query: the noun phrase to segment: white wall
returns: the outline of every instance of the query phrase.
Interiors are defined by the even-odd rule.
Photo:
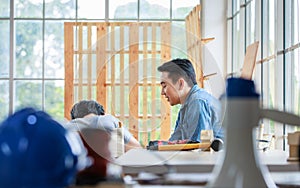
[[[205,88],[209,90],[214,96],[219,97],[223,93],[225,88],[224,75],[226,72],[225,67],[227,59],[226,53],[227,41],[227,0],[201,0],[201,26],[202,38],[208,38],[213,37],[216,39],[204,45],[203,52],[203,67],[204,75],[208,75],[213,73],[217,73],[217,75],[211,76],[208,81],[205,82]]]

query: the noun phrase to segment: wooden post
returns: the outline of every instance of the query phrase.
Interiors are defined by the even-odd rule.
[[[161,34],[162,40],[161,38],[162,43],[161,50],[161,60],[164,62],[170,60],[171,56],[170,51],[171,31],[171,24],[169,23],[163,23],[161,29]],[[162,105],[161,109],[165,109],[165,112],[162,111],[161,113],[163,113],[162,116],[163,117],[161,127],[161,139],[163,140],[167,140],[170,136],[171,124],[170,117],[170,113],[171,111],[170,106],[165,99],[162,99]]]
[[[78,68],[75,73],[76,74],[78,74],[78,99],[81,100],[82,98],[82,90],[83,72],[83,58],[82,54],[83,48],[83,24],[81,23],[79,23],[78,36],[78,62]]]
[[[73,83],[74,71],[73,73],[74,65],[73,53],[74,45],[73,27],[72,23],[65,23],[64,26],[64,45],[65,49],[64,51],[65,57],[64,55],[65,67],[65,87],[64,94],[65,92],[64,99],[65,106],[64,111],[64,117],[69,120],[70,120],[70,112],[73,104],[73,100],[74,94],[73,96],[74,88]]]
[[[143,95],[143,105],[142,113],[143,111],[142,122],[142,129],[141,140],[143,145],[147,145],[148,141],[148,121],[147,103],[148,105],[147,101],[148,97],[147,92],[148,85],[147,87],[148,76],[147,71],[148,73],[147,64],[148,66],[147,60],[148,62],[148,47],[147,49],[148,42],[147,37],[148,39],[148,33],[147,29],[148,29],[147,25],[143,25],[143,65],[143,76],[142,80],[143,80],[142,86],[143,90],[142,89]]]
[[[125,72],[124,59],[124,27],[122,24],[120,27],[120,96],[125,96],[125,77],[124,70]],[[120,100],[120,117],[121,121],[124,121],[125,119],[125,102],[124,97],[121,97]]]
[[[157,108],[156,101],[156,84],[157,80],[155,76],[157,71],[157,67],[156,64],[157,60],[156,56],[157,52],[156,47],[157,43],[156,42],[156,28],[157,28],[156,24],[153,23],[151,24],[152,28],[152,41],[151,45],[152,49],[152,55],[151,59],[152,65],[151,76],[152,74],[151,85],[151,102],[152,100],[151,112],[152,116],[151,121],[151,140],[155,140],[156,138],[156,134],[157,128],[156,130],[157,125],[156,118],[156,106]]]
[[[87,74],[88,78],[87,76],[87,98],[90,99],[92,98],[92,24],[90,23],[88,23],[87,28],[88,32],[87,33],[88,47],[87,45],[88,48],[87,51],[88,55],[87,70],[88,71]]]
[[[111,114],[115,116],[116,112],[115,113],[116,102],[116,98],[115,77],[115,71],[116,73],[115,66],[115,26],[112,24],[110,27],[110,33],[107,35],[110,36],[110,55],[108,59],[109,62],[110,60],[111,68],[111,98],[112,96],[111,103]]]
[[[130,131],[137,140],[138,138],[139,129],[138,124],[138,108],[139,106],[138,101],[139,97],[138,92],[138,52],[139,33],[138,28],[139,30],[139,25],[137,24],[132,24],[130,25],[129,44],[129,62],[130,66],[129,75],[129,127]]]
[[[96,55],[97,63],[97,83],[96,81],[97,89],[97,101],[101,103],[103,106],[105,110],[107,106],[106,86],[106,61],[107,57],[106,48],[106,39],[107,35],[106,34],[107,28],[105,23],[100,23],[98,24],[97,25],[97,46],[96,51],[97,51]]]

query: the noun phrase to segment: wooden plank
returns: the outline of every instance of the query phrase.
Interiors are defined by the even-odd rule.
[[[141,140],[143,145],[147,145],[148,143],[148,127],[147,122],[148,124],[147,117],[147,83],[148,77],[147,72],[147,54],[148,36],[148,28],[147,26],[143,26],[143,87],[142,85],[143,91],[143,110],[142,127],[143,125],[142,132],[142,136]]]
[[[201,6],[199,5],[197,5],[195,10],[195,14],[197,22],[196,21],[197,25],[196,23],[196,29],[197,37],[200,39],[202,35],[201,32],[201,12],[200,14],[201,10]]]
[[[202,143],[186,144],[182,144],[166,145],[159,145],[158,148],[159,151],[180,151],[185,150],[202,149],[206,149],[210,148],[211,143],[209,142],[206,142]]]
[[[191,43],[192,45],[196,43],[197,41],[197,36],[195,24],[196,26],[197,24],[195,17],[196,16],[195,9],[197,7],[194,7],[191,13],[190,25],[191,29]],[[191,60],[194,65],[195,65],[196,59],[196,57],[197,53],[195,48],[194,47],[191,51]],[[197,69],[196,72],[197,74]]]
[[[116,104],[116,97],[115,78],[115,71],[116,73],[115,66],[115,53],[111,53],[109,58],[107,59],[110,61],[111,65],[111,114],[114,115],[116,114],[115,110]],[[116,26],[112,25],[111,26],[110,34],[107,36],[110,36],[110,47],[112,51],[115,51],[115,27]]]
[[[125,96],[125,84],[124,86],[125,80],[125,75],[124,70],[125,72],[124,59],[124,26],[121,25],[120,28],[120,96]],[[124,123],[125,117],[125,102],[124,97],[121,97],[120,100],[120,118]]]
[[[91,51],[85,50],[83,49],[81,53],[82,54],[96,54],[97,52],[95,50]],[[106,53],[120,53],[120,50],[113,50],[115,51],[110,50],[106,50]],[[129,54],[130,53],[129,50],[123,50],[124,55],[125,54]],[[141,54],[144,52],[141,50],[139,50],[138,53]],[[150,54],[153,52],[150,50],[148,50],[147,53]],[[79,54],[77,50],[76,51],[75,49],[74,54]],[[161,51],[157,50],[156,54],[157,53],[161,53]]]
[[[73,104],[74,92],[73,85],[74,71],[73,73],[74,65],[74,58],[73,54],[74,46],[74,39],[73,28],[72,24],[68,23],[64,23],[64,54],[65,70],[65,74],[64,103],[64,117],[69,120],[70,120],[70,112]]]
[[[161,57],[162,61],[166,61],[170,60],[171,56],[170,51],[171,31],[171,24],[169,23],[165,23],[161,28],[161,37],[162,44],[161,49],[162,47],[162,52]],[[162,111],[162,113],[161,111],[163,117],[161,127],[161,139],[163,140],[167,140],[170,136],[171,126],[170,113],[171,111],[170,106],[165,99],[162,98],[164,97],[161,97],[163,102],[161,103],[162,105],[161,107]],[[165,110],[165,111],[163,110],[164,108]]]
[[[92,53],[90,53],[88,54],[87,71],[88,71],[87,74],[87,97],[88,99],[92,99]],[[89,24],[87,26],[88,33],[87,31],[87,43],[88,51],[92,51],[92,26],[93,25]]]
[[[107,28],[105,23],[101,23],[97,24],[97,46],[96,50],[97,50],[96,56],[97,62],[97,83],[96,81],[97,89],[97,101],[103,105],[104,109],[106,109],[107,105],[106,103],[107,99],[105,81],[106,83],[106,59],[107,55],[105,51],[106,49],[106,36]]]
[[[202,44],[206,44],[214,40],[215,38],[216,37],[212,37],[208,38],[201,38],[201,42]],[[201,23],[201,22],[200,21],[200,23]]]
[[[80,25],[78,27],[78,50],[79,54],[78,56],[79,60],[78,64],[78,68],[75,73],[76,74],[77,72],[78,76],[78,100],[81,100],[83,97],[82,83],[83,79],[83,57],[81,51],[82,53],[83,45],[83,27],[84,26]]]
[[[90,25],[97,26],[99,24],[105,24],[105,26],[108,26],[106,27],[113,25],[116,27],[117,26],[132,26],[130,25],[137,23],[135,22],[66,22],[64,23],[69,23],[73,25],[78,25],[87,26],[87,24],[92,24]],[[142,24],[146,26],[151,26],[152,24],[152,22],[139,22],[139,24]],[[164,25],[163,24],[166,22],[156,22],[154,23],[158,26]]]
[[[156,48],[156,44],[157,46],[156,39],[156,28],[155,24],[152,24],[152,47],[151,45],[152,53],[151,59],[152,63],[152,69],[151,73],[152,77],[151,82],[151,102],[152,100],[151,109],[151,115],[152,113],[151,122],[151,140],[155,140],[156,138],[156,117],[155,119],[156,111],[156,87],[157,89],[156,82],[156,76],[155,76],[157,71],[156,62],[156,53],[157,55]]]
[[[138,124],[138,105],[139,107],[138,100],[139,98],[138,91],[138,47],[139,49],[138,43],[139,37],[139,33],[138,28],[139,30],[138,24],[131,24],[129,30],[130,30],[129,39],[129,48],[130,52],[129,57],[129,81],[130,85],[129,90],[129,115],[130,113],[129,122],[129,129],[130,131],[137,140],[138,138],[139,129]]]
[[[242,78],[250,80],[252,80],[253,73],[256,62],[257,55],[259,43],[258,41],[253,43],[246,48],[246,53],[244,59],[244,63],[242,68],[241,77]]]
[[[190,34],[190,15],[186,16],[185,22],[186,32],[186,41],[188,58],[190,59],[191,55],[190,50],[191,50],[190,48],[191,44],[190,37],[191,39]]]
[[[195,63],[197,79],[199,87],[203,88],[204,86],[203,70],[202,55],[202,50],[201,33],[201,27],[200,29],[201,23],[201,15],[200,13],[201,9],[200,5],[197,5],[195,11],[195,35],[197,36],[196,38],[195,59],[196,59]]]

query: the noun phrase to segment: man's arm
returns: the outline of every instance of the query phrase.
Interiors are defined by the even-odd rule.
[[[124,126],[123,128],[124,132],[124,136],[125,152],[126,152],[131,149],[140,148],[142,148],[140,144],[132,135]]]
[[[125,152],[129,151],[131,149],[142,148],[139,142],[132,136],[128,142],[128,143],[125,144]]]

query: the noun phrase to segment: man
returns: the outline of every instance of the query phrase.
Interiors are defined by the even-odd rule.
[[[169,141],[181,140],[200,141],[200,136],[201,130],[213,130],[214,137],[218,138],[222,137],[222,132],[220,126],[221,105],[218,100],[197,85],[195,72],[192,63],[186,59],[174,59],[158,67],[158,71],[161,72],[161,88],[162,86],[161,95],[165,96],[171,106],[181,104],[181,106],[176,123],[174,132],[169,139]]]
[[[72,108],[71,112],[71,116],[72,120],[69,124],[70,125],[74,125],[80,127],[78,128],[83,127],[98,128],[103,129],[109,132],[109,133],[113,131],[115,129],[119,127],[120,121],[112,115],[107,114],[106,115],[104,110],[102,105],[101,105],[97,102],[93,100],[82,100],[74,105]],[[141,146],[139,142],[134,138],[126,128],[122,127],[124,131],[125,152],[131,149],[136,148],[141,148]]]

